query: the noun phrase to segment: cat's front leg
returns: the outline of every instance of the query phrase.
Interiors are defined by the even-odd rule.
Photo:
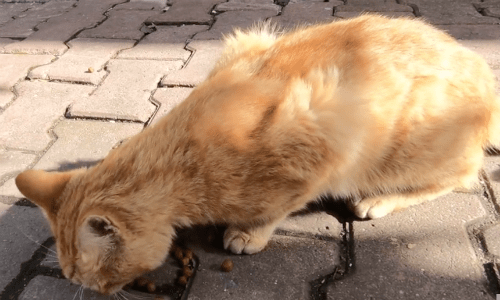
[[[223,240],[224,242],[224,248],[227,249],[236,254],[253,254],[262,250],[267,244],[277,225],[283,218],[267,223],[263,225],[254,227],[245,227],[229,225],[225,232]]]

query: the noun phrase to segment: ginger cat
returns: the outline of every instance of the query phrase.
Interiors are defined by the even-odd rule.
[[[359,218],[376,218],[468,185],[475,181],[483,160],[483,149],[500,141],[500,100],[495,94],[495,79],[484,60],[458,44],[453,38],[418,20],[390,19],[369,14],[354,19],[300,29],[281,35],[265,24],[246,32],[238,31],[226,39],[227,48],[208,78],[156,125],[146,129],[109,153],[105,159],[94,167],[66,172],[25,171],[16,178],[16,184],[24,195],[42,208],[50,222],[64,275],[72,281],[106,294],[116,293],[127,283],[162,264],[168,253],[176,228],[198,224],[224,223],[228,225],[224,238],[224,247],[235,253],[256,253],[264,248],[276,225],[288,215],[324,194],[356,197],[351,206]]]

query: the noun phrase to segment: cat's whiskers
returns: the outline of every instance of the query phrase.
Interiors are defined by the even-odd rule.
[[[140,299],[147,299],[147,297],[136,295],[133,294],[124,290],[122,290],[118,293],[122,293],[127,295],[131,298]]]
[[[30,237],[21,230],[16,226],[13,227],[15,228],[20,232],[27,238],[31,241],[40,246],[46,249],[56,255],[57,255],[57,252],[43,245],[37,241],[36,241]],[[47,255],[49,254],[48,252]]]
[[[76,299],[76,297],[79,293],[82,288],[82,286],[80,286],[77,291],[76,291],[74,296],[73,299],[74,300]],[[81,295],[80,298],[81,300]]]

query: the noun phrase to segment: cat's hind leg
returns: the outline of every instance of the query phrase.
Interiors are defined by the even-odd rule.
[[[224,242],[224,248],[236,254],[253,254],[262,250],[267,244],[276,227],[285,217],[257,226],[248,227],[231,225],[225,231],[223,240]]]
[[[393,212],[427,201],[432,200],[440,196],[450,192],[455,188],[451,187],[435,189],[430,189],[399,194],[385,195],[364,198],[359,202],[352,205],[352,209],[356,216],[363,219],[366,218],[374,219],[383,217]]]

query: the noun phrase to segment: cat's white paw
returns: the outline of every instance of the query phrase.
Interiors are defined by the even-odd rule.
[[[225,230],[224,236],[224,248],[236,254],[253,254],[258,252],[262,250],[266,245],[268,241],[268,237],[261,237],[255,232],[248,233],[234,227],[230,227]]]
[[[361,202],[354,206],[353,211],[357,217],[364,219],[365,218],[375,219],[383,217],[391,213],[395,210],[395,206],[393,201],[387,201],[371,199],[365,199],[361,201]]]

